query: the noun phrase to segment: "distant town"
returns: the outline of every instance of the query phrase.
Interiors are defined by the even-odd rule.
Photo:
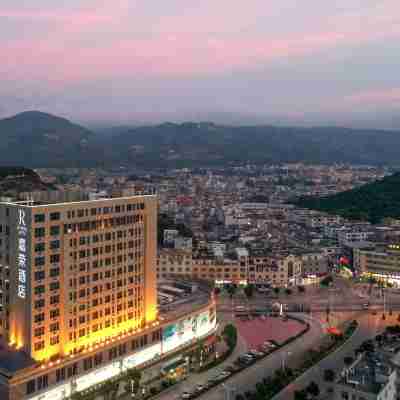
[[[324,212],[298,206],[300,199],[330,199],[342,193],[362,193],[367,187],[370,193],[377,184],[396,185],[398,173],[389,167],[345,165],[310,165],[300,163],[272,165],[245,165],[210,168],[141,171],[124,167],[109,169],[30,169],[19,167],[0,168],[0,374],[5,377],[0,386],[0,398],[36,400],[159,399],[293,399],[396,399],[397,387],[400,293],[400,220],[386,217],[376,223],[344,217],[341,209]],[[389,214],[397,193],[382,196]]]

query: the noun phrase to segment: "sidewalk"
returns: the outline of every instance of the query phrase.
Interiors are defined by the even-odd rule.
[[[222,371],[225,367],[232,364],[234,360],[238,358],[240,354],[244,353],[248,350],[247,345],[243,338],[238,335],[237,344],[232,354],[223,362],[219,365],[206,371],[199,373],[191,373],[188,378],[184,381],[174,386],[174,390],[170,392],[161,393],[157,396],[157,400],[175,400],[181,397],[182,392],[193,392],[197,385],[206,383],[209,378],[216,375],[218,371]]]

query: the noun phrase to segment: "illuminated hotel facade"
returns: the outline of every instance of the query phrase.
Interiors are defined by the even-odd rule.
[[[211,302],[193,313],[175,321],[161,320],[157,314],[156,267],[157,197],[149,195],[64,203],[38,204],[31,202],[0,203],[0,332],[3,344],[0,354],[0,399],[62,400],[77,392],[115,376],[130,368],[144,365],[159,360],[165,355],[210,334],[215,327],[215,305]]]

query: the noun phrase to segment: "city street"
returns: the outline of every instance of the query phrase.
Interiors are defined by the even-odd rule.
[[[281,303],[287,305],[290,311],[295,307],[301,304],[315,312],[324,311],[329,307],[331,310],[342,311],[360,311],[364,309],[364,304],[369,303],[369,309],[383,310],[386,302],[386,310],[400,310],[400,291],[389,289],[385,290],[385,299],[381,296],[380,291],[374,288],[370,297],[366,290],[362,291],[359,287],[355,289],[349,281],[339,277],[335,277],[333,286],[329,288],[324,288],[314,285],[306,286],[304,293],[299,293],[296,288],[292,288],[292,293],[288,296],[282,289],[279,295],[272,294],[268,296],[255,292],[253,298],[247,299],[245,296],[235,295],[233,299],[228,296],[221,296],[218,300],[218,311],[223,312],[234,312],[235,308],[239,306],[244,306],[247,308],[255,308],[260,309],[268,307],[272,304],[277,303]]]
[[[274,397],[274,400],[292,400],[294,391],[305,388],[311,381],[315,381],[320,387],[322,393],[326,392],[326,388],[330,385],[323,381],[323,371],[326,369],[330,369],[340,371],[344,364],[343,360],[346,355],[354,356],[354,350],[363,342],[368,339],[375,337],[377,333],[383,330],[385,326],[397,323],[396,318],[387,316],[386,320],[382,320],[381,315],[373,316],[369,314],[365,313],[361,317],[357,318],[359,325],[358,329],[346,343],[324,359],[314,367],[307,371],[295,381]]]
[[[275,352],[234,376],[229,379],[223,384],[221,384],[207,392],[199,398],[210,400],[216,400],[223,399],[225,395],[225,388],[228,387],[238,393],[254,389],[256,383],[265,377],[273,375],[274,371],[281,366],[284,361],[288,366],[300,363],[303,359],[304,353],[309,349],[318,346],[324,335],[323,329],[320,321],[311,319],[306,315],[302,315],[310,324],[310,330],[300,338],[281,349]]]

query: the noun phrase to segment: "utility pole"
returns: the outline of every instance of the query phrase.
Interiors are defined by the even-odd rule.
[[[224,396],[225,400],[233,400],[234,398],[234,394],[236,390],[234,387],[227,385],[229,384],[224,383],[223,385],[224,391]]]

